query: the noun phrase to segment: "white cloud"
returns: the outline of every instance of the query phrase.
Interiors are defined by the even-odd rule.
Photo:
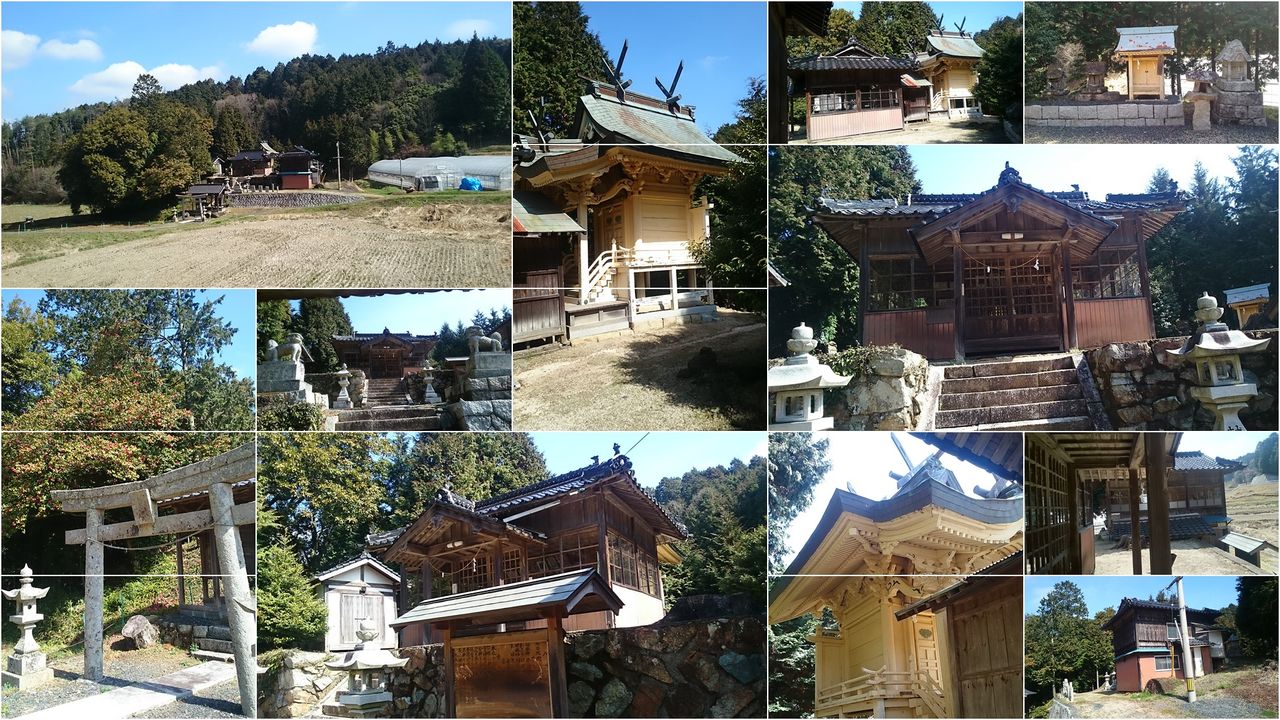
[[[291,24],[274,25],[263,30],[246,46],[249,51],[278,58],[287,59],[311,52],[317,39],[317,29],[314,24],[298,21]]]
[[[484,19],[462,19],[452,23],[441,32],[441,39],[459,39],[468,40],[475,34],[484,37],[493,35],[493,23]]]
[[[705,70],[709,70],[728,60],[729,56],[713,56],[709,55],[701,58],[699,62],[700,66]]]
[[[37,51],[40,41],[39,36],[12,30],[2,30],[0,34],[0,61],[5,69],[9,69],[21,67],[27,64]]]
[[[42,44],[39,50],[41,55],[61,60],[83,60],[96,61],[102,59],[102,50],[93,40],[83,39],[73,43],[69,43],[56,39],[52,39]]]
[[[172,64],[161,65],[149,70],[136,61],[130,60],[113,64],[101,71],[84,76],[69,87],[72,92],[90,99],[103,100],[115,99],[129,96],[138,77],[146,72],[153,75],[167,91],[203,79],[216,77],[221,74],[219,66],[199,68],[190,65]]]

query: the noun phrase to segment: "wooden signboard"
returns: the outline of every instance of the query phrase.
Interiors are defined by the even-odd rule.
[[[545,629],[463,637],[452,639],[453,690],[456,718],[553,718],[553,679],[550,664],[549,634]]]

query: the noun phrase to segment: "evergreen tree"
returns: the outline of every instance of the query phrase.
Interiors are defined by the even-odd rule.
[[[1163,193],[1172,192],[1177,189],[1177,185],[1165,167],[1158,167],[1153,173],[1152,177],[1148,184],[1146,192],[1151,193]]]
[[[288,300],[280,299],[278,300],[260,300],[257,304],[257,347],[260,359],[265,359],[265,353],[270,341],[282,342],[287,334],[291,332],[295,321]]]
[[[289,649],[315,651],[324,651],[324,636],[327,630],[328,612],[299,561],[285,543],[272,543],[260,547],[257,554],[257,642],[259,652],[276,649]]]
[[[469,142],[477,145],[485,141],[503,139],[510,128],[509,111],[511,100],[511,77],[508,65],[488,46],[474,34],[463,57],[461,76],[457,85],[455,106],[460,114],[459,125],[467,132]]]
[[[1245,655],[1253,659],[1275,661],[1277,657],[1277,626],[1278,598],[1277,594],[1280,584],[1276,577],[1238,577],[1236,583],[1238,598],[1238,605],[1235,618],[1241,641],[1241,648]]]
[[[931,7],[923,2],[881,2],[872,0],[862,3],[855,31],[858,40],[872,51],[891,57],[911,57],[924,50],[925,36],[938,25],[938,18]]]
[[[1022,65],[1023,49],[1022,19],[1021,14],[1016,18],[1002,17],[987,29],[976,34],[975,41],[986,51],[975,67],[978,80],[973,92],[987,114],[1003,117],[1009,108],[1021,108],[1023,85],[1023,69]]]
[[[252,148],[255,144],[255,140],[243,114],[239,108],[233,105],[227,105],[217,115],[212,134],[212,155],[227,160],[242,150]]]
[[[804,615],[788,621],[770,625],[768,629],[769,647],[769,717],[806,718],[813,717],[815,698],[814,688],[816,673],[814,643],[809,639],[817,629],[818,621],[813,615]]]
[[[603,77],[605,53],[598,36],[588,29],[589,19],[578,2],[515,2],[513,10],[514,32],[519,41],[514,48],[514,129],[517,133],[534,134],[530,113],[537,117],[540,128],[562,138],[571,136],[575,131],[572,125],[576,112],[577,100],[582,91],[579,77],[598,78]]]
[[[1026,646],[1025,657],[1027,688],[1035,692],[1046,692],[1066,678],[1079,688],[1091,688],[1099,675],[1110,673],[1114,666],[1110,632],[1102,629],[1100,624],[1089,616],[1083,594],[1075,583],[1065,580],[1055,584],[1040,602],[1037,613],[1026,616],[1024,633]]]
[[[785,569],[784,560],[789,550],[785,544],[786,530],[795,518],[812,503],[814,489],[831,469],[827,454],[830,441],[805,434],[783,432],[769,434],[768,496],[769,510],[769,563],[771,572],[780,573]]]
[[[330,338],[335,335],[348,335],[354,332],[350,319],[338,298],[320,297],[322,298],[305,298],[299,301],[299,311],[292,330],[301,334],[305,345],[313,360],[304,362],[308,373],[320,373],[337,371],[341,364]]]

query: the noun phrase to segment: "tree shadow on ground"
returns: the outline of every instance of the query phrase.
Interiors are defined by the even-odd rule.
[[[766,323],[757,316],[745,313],[726,314],[725,319],[710,323],[691,323],[657,335],[642,334],[630,343],[626,353],[618,362],[619,369],[628,382],[661,391],[671,404],[710,411],[721,416],[735,429],[764,430],[766,425]]]

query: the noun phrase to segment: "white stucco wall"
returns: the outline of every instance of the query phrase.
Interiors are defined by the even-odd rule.
[[[665,614],[662,600],[632,589],[614,584],[612,588],[624,604],[621,611],[617,613],[615,620],[615,627],[633,627],[651,624],[661,619]]]

